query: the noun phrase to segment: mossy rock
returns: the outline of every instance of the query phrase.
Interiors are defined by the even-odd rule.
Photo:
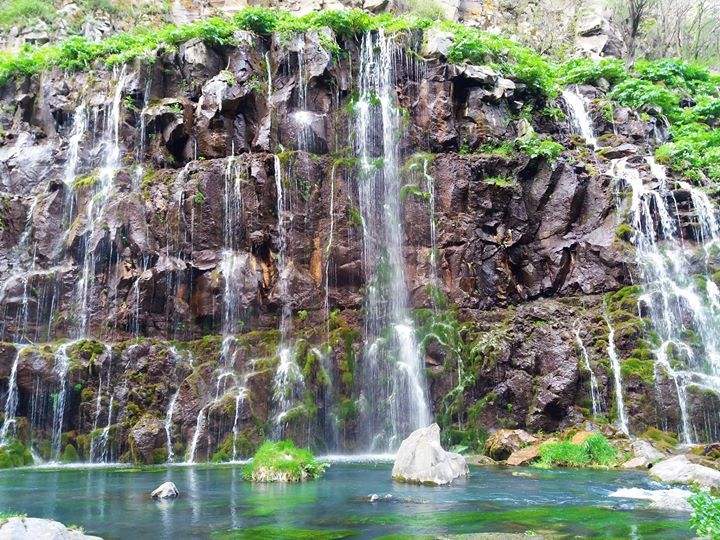
[[[61,463],[74,463],[80,461],[79,455],[75,447],[69,444],[65,448],[60,458]]]
[[[34,462],[32,455],[28,448],[20,441],[16,439],[11,439],[4,447],[0,448],[0,469],[32,465]]]
[[[310,451],[306,449],[296,447],[293,441],[287,440],[275,443],[267,441],[259,448],[251,462],[246,465],[243,471],[243,476],[246,480],[256,482],[298,482],[315,479],[322,475],[327,465],[318,463]]]

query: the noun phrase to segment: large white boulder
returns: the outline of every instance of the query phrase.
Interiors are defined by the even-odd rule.
[[[173,482],[166,482],[158,486],[151,494],[152,499],[161,499],[174,498],[178,497],[179,493],[176,486]]]
[[[720,488],[720,471],[701,465],[692,462],[684,455],[678,455],[655,464],[650,470],[650,475],[655,478],[661,481],[671,483],[696,484],[702,487],[711,488]]]
[[[454,479],[468,474],[468,467],[463,456],[443,450],[440,443],[440,427],[435,423],[425,428],[421,428],[415,431],[401,443],[392,471],[392,478],[403,482],[443,485],[451,483]]]
[[[0,525],[0,540],[103,540],[99,537],[85,535],[82,531],[76,530],[71,530],[61,523],[56,521],[45,519],[25,517],[12,517]]]
[[[652,508],[667,510],[674,510],[686,512],[691,512],[692,508],[687,500],[692,493],[687,490],[675,488],[669,489],[650,490],[639,488],[622,488],[608,495],[614,498],[624,498],[640,500],[649,500]]]

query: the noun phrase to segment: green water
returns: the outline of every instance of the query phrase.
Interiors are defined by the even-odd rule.
[[[335,463],[320,481],[290,485],[257,485],[241,480],[241,466],[138,469],[105,468],[8,470],[0,472],[0,510],[22,512],[35,517],[45,517],[84,527],[85,531],[109,539],[277,538],[321,540],[339,538],[420,537],[451,533],[498,532],[549,534],[553,537],[646,538],[691,538],[687,514],[651,510],[641,501],[608,498],[609,494],[621,487],[657,488],[644,473],[636,472],[471,468],[472,476],[449,487],[410,486],[393,482],[390,478],[391,465]],[[155,502],[147,494],[163,481],[174,481],[182,494],[178,500]],[[373,493],[392,496],[372,504],[366,497]]]

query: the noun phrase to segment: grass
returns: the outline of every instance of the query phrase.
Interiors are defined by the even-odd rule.
[[[255,482],[297,482],[315,479],[321,476],[328,465],[317,462],[311,452],[305,449],[296,447],[293,441],[287,440],[274,443],[268,440],[258,449],[252,461],[245,466],[243,472],[243,477],[247,480]]]
[[[552,442],[544,443],[539,449],[540,460],[537,466],[542,468],[559,467],[581,467],[596,466],[607,467],[615,465],[618,461],[617,456],[618,452],[602,434],[594,434],[586,439],[582,444],[574,444],[570,441]]]
[[[0,2],[0,28],[4,29],[8,29],[17,24],[25,24],[34,19],[39,19],[50,23],[55,14],[55,8],[50,2],[43,0],[4,0]]]

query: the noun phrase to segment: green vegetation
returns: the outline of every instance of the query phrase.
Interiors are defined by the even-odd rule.
[[[534,134],[531,136],[517,140],[517,149],[524,152],[532,159],[543,158],[552,161],[556,160],[564,149],[562,145],[551,140],[541,138]]]
[[[20,441],[16,439],[11,439],[4,447],[0,448],[0,469],[16,467],[28,465],[32,465],[34,461],[28,448]]]
[[[247,480],[255,482],[297,482],[315,479],[321,476],[328,464],[318,463],[310,451],[302,448],[297,448],[292,440],[286,440],[275,443],[267,441],[259,448],[251,462],[246,465],[243,471],[243,477]]]
[[[599,61],[595,61],[587,58],[572,59],[558,67],[558,81],[562,84],[598,84],[602,78],[609,83],[614,84],[627,78],[627,71],[624,62],[620,60],[610,59],[603,59]]]
[[[542,468],[557,467],[565,467],[612,466],[617,463],[617,451],[602,434],[594,434],[589,437],[581,444],[574,444],[569,440],[558,442],[546,442],[539,449],[540,460],[537,466]]]
[[[696,490],[693,495],[689,497],[688,501],[693,508],[693,512],[690,519],[690,523],[695,532],[699,536],[704,536],[709,537],[713,540],[720,540],[720,497],[712,496],[707,490]]]
[[[45,0],[5,0],[0,2],[0,28],[7,29],[18,23],[26,23],[36,19],[42,20],[49,23],[55,15],[55,10],[52,4]]]

